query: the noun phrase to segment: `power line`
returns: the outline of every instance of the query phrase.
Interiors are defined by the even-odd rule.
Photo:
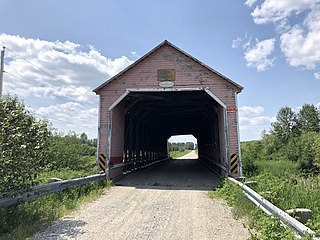
[[[75,91],[81,95],[83,94],[77,90],[76,87],[72,87],[71,86],[66,84],[60,79],[55,76],[51,74],[47,71],[38,66],[16,52],[8,48],[3,45],[1,46],[3,46],[11,52],[15,54],[17,56],[31,65],[35,68],[39,70],[43,73],[55,80],[59,81],[60,83],[61,84],[67,87],[71,87],[74,92]],[[18,79],[22,80],[22,79],[16,76],[14,76]],[[12,76],[15,74],[11,74]]]
[[[33,113],[36,115],[49,119],[62,122],[77,126],[93,130],[98,130],[96,129],[95,129],[81,125],[67,121],[62,120],[46,116],[38,113]]]
[[[35,64],[28,60],[27,59],[16,52],[6,47],[6,49],[13,53],[17,56],[30,64],[34,67],[47,75],[56,80],[59,80],[56,77],[45,70],[43,70],[43,69],[39,67]]]
[[[56,80],[57,80],[63,85],[67,87],[69,87],[71,86],[67,85],[59,80],[62,80],[60,79],[59,79],[45,70],[39,67],[35,64],[30,61],[16,52],[2,45],[4,47],[8,50],[13,53],[17,56],[31,65],[35,68],[39,70],[43,73]],[[94,130],[98,130],[93,128],[88,127],[78,124],[71,122],[58,119],[46,116],[38,113],[33,113],[35,114],[42,117],[53,120],[57,121],[62,122],[76,126],[78,126],[84,128]],[[2,71],[5,73],[13,77],[26,83],[27,83],[27,81],[16,75],[6,71]],[[73,89],[73,90],[81,95],[83,94],[78,91],[77,91],[75,87],[71,87]],[[86,109],[80,105],[77,106],[83,110],[88,110]]]
[[[5,73],[13,77],[26,83],[28,82],[23,79],[13,74],[6,71],[2,71]]]

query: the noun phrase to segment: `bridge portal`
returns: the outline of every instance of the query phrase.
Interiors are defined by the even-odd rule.
[[[241,159],[239,145],[237,95],[244,88],[183,51],[166,40],[155,48],[118,74],[110,79],[93,91],[100,96],[98,153],[106,156],[108,178],[114,178],[132,172],[168,158],[167,140],[173,135],[191,134],[197,138],[198,144],[199,160],[213,171],[219,174],[228,174],[236,177],[241,175]]]

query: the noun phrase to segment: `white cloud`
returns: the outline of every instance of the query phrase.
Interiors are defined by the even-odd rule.
[[[257,39],[257,42],[255,46],[247,49],[244,57],[247,62],[247,66],[251,67],[255,67],[258,71],[264,71],[268,69],[273,64],[274,58],[272,59],[268,58],[271,53],[273,52],[275,45],[275,39],[265,39],[267,40],[259,41]]]
[[[87,132],[92,139],[96,137],[95,133],[95,129],[97,129],[98,115],[98,108],[96,107],[84,108],[80,103],[74,102],[65,102],[67,103],[45,106],[47,107],[41,107],[37,109],[31,109],[41,117],[46,117],[49,121],[54,123],[54,126],[61,130],[62,129],[68,129],[68,131],[83,132]]]
[[[320,63],[320,25],[320,7],[317,7],[310,12],[307,16],[302,26],[296,25],[287,32],[281,35],[280,39],[281,41],[281,49],[285,56],[287,61],[291,66],[298,67],[304,67],[310,69],[315,69],[316,65]]]
[[[265,113],[264,114],[265,110],[262,106],[241,106],[243,107],[239,107],[239,117],[240,133],[241,141],[245,141],[257,139],[261,139],[261,134],[263,130],[269,130],[272,122],[276,121],[275,117],[269,116],[268,117]]]
[[[280,48],[290,66],[296,67],[300,67],[308,69],[314,69],[320,62],[320,12],[320,0],[301,0],[297,1],[287,0],[263,0],[255,7],[251,13],[253,20],[256,24],[262,24],[273,23],[277,32],[280,34]],[[260,67],[264,70],[264,66],[272,64],[272,60],[271,63],[268,58]],[[256,1],[247,0],[245,4],[251,8]],[[249,61],[247,65],[251,65]]]
[[[316,72],[315,74],[314,72],[314,77],[319,80],[320,80],[320,72]]]
[[[239,48],[240,47],[243,40],[241,39],[243,38],[238,37],[237,38],[233,40],[232,45],[231,47],[234,48]]]
[[[53,42],[4,34],[0,34],[0,44],[7,46],[6,56],[5,71],[9,73],[5,75],[4,90],[8,92],[14,92],[20,94],[25,97],[29,96],[33,96],[41,98],[49,98],[64,97],[70,100],[83,101],[87,101],[89,97],[84,95],[90,94],[91,90],[117,73],[133,62],[125,56],[115,59],[111,59],[104,56],[92,46],[83,46],[69,41],[63,42],[58,41]],[[12,74],[24,81],[23,85],[19,79],[12,76]],[[28,62],[18,56],[25,58]],[[35,66],[31,65],[29,62],[33,63]],[[16,52],[19,56],[12,52]]]
[[[85,132],[91,137],[96,137],[97,121],[97,115],[98,97],[91,91],[96,87],[126,67],[134,62],[125,56],[114,59],[108,58],[94,48],[94,46],[85,46],[69,41],[62,42],[58,41],[52,42],[38,39],[24,38],[19,36],[4,34],[0,34],[0,44],[7,47],[5,58],[4,93],[8,92],[13,93],[24,99],[25,103],[38,114],[46,116],[54,125],[60,131],[69,132],[70,130],[78,132]],[[67,121],[67,123],[60,121]]]
[[[255,116],[260,115],[265,111],[263,107],[259,106],[243,106],[239,108],[239,116],[241,117],[251,115]]]
[[[250,47],[251,43],[251,37],[248,37],[247,33],[246,32],[243,38],[239,37],[237,37],[237,38],[233,40],[231,47],[234,48],[238,48],[242,47],[244,49],[248,49]]]
[[[265,0],[261,5],[256,7],[251,14],[255,23],[258,24],[265,24],[270,22],[277,23],[275,22],[287,21],[287,18],[294,14],[298,14],[305,10],[312,9],[320,0],[301,0],[297,1],[287,0]],[[251,2],[250,0],[246,2]],[[248,4],[247,4],[249,6],[253,6]]]
[[[246,0],[245,5],[246,5],[250,7],[255,3],[256,3],[257,0]]]
[[[297,1],[287,0],[264,0],[260,1],[248,0],[244,4],[252,9],[251,15],[255,24],[266,24],[271,23],[273,24],[278,35],[280,36],[279,43],[281,51],[289,65],[293,67],[298,67],[306,69],[314,69],[319,65],[320,61],[320,9],[320,0],[301,0]],[[252,64],[249,60],[247,66],[253,66],[258,68],[262,71],[272,64],[273,59],[265,59],[259,64],[255,64],[254,60]],[[248,49],[245,53],[247,58]]]

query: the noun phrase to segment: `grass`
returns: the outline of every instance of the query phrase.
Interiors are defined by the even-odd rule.
[[[0,240],[19,240],[25,239],[64,215],[70,212],[78,207],[82,204],[98,198],[104,190],[110,187],[111,183],[108,181],[102,181],[100,182],[90,183],[77,187],[56,193],[43,196],[30,202],[26,202],[16,206],[12,206],[4,208],[0,208]],[[68,169],[63,169],[56,172],[45,173],[40,176],[42,182],[46,182],[46,179],[50,177],[69,178],[82,176],[85,173],[81,172],[72,171]]]
[[[274,176],[281,176],[284,174],[298,174],[298,164],[299,163],[290,161],[284,160],[275,161],[265,160],[261,160],[253,162],[257,165],[258,168],[258,171],[262,173],[267,173]]]
[[[191,152],[193,150],[186,150],[182,151],[170,151],[170,156],[172,159],[176,159],[185,155]]]
[[[306,208],[311,209],[313,213],[313,217],[308,221],[306,225],[320,235],[320,176],[302,176],[298,174],[297,165],[298,164],[286,161],[256,161],[259,170],[259,174],[245,180],[256,180],[259,184],[253,189],[275,205],[283,210],[294,208]],[[235,218],[244,217],[249,220],[247,226],[251,229],[252,235],[252,239],[293,239],[293,232],[288,228],[286,229],[282,227],[279,221],[265,214],[245,197],[239,187],[227,180],[223,180],[221,186],[209,193],[209,197],[223,197],[233,208]]]

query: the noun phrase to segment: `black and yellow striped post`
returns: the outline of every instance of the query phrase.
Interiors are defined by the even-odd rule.
[[[106,172],[106,155],[104,154],[100,154],[99,157],[99,172]]]
[[[230,173],[233,174],[239,174],[239,163],[238,165],[239,160],[238,155],[237,153],[234,153],[230,155]]]

